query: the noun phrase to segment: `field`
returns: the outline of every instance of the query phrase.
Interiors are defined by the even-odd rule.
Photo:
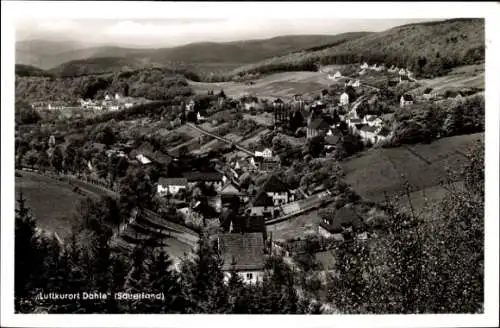
[[[418,81],[422,86],[422,91],[426,88],[433,88],[433,92],[440,94],[450,90],[456,91],[469,88],[476,88],[484,90],[485,82],[485,78],[484,74],[485,70],[484,64],[479,64],[477,65],[470,65],[458,67],[454,69],[448,74],[442,77],[431,79],[423,79]]]
[[[27,206],[31,208],[33,216],[42,229],[57,233],[59,237],[63,238],[70,234],[72,225],[72,214],[75,209],[83,197],[78,194],[73,192],[69,184],[36,174],[30,174],[22,172],[22,177],[15,177],[15,183],[16,199],[21,191],[26,201]]]
[[[246,93],[250,93],[260,98],[268,98],[272,99],[280,97],[283,98],[290,98],[295,94],[312,95],[316,95],[320,93],[322,89],[328,86],[332,81],[328,79],[328,73],[301,71],[299,72],[290,72],[271,74],[255,80],[253,85],[246,85],[245,82],[226,82],[214,83],[194,82],[190,81],[190,84],[196,93],[205,93],[210,90],[216,90],[223,89],[227,96],[239,98]]]
[[[425,189],[429,192],[428,198],[432,200],[432,195],[437,195],[441,193],[438,186],[447,175],[446,168],[457,169],[463,165],[465,158],[463,152],[475,142],[480,140],[484,143],[484,133],[475,134],[458,136],[442,139],[428,145],[422,144],[391,149],[373,149],[363,153],[358,156],[347,161],[342,164],[346,175],[345,179],[361,196],[374,201],[385,201],[385,192],[390,198],[404,193],[404,181],[407,180],[413,193]]]
[[[295,217],[289,220],[283,221],[275,224],[269,225],[266,228],[268,232],[272,232],[273,240],[284,240],[296,237],[303,237],[309,234],[317,232],[320,221],[318,214],[318,210],[313,210],[308,212],[301,215]]]

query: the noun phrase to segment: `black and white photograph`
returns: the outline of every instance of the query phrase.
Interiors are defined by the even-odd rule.
[[[333,3],[115,2],[24,1],[2,3],[2,311],[10,318],[1,325],[46,326],[168,325],[176,327],[196,313],[208,318],[231,318],[231,325],[273,324],[266,315],[295,315],[275,318],[274,324],[344,326],[346,319],[360,320],[356,326],[498,326],[498,187],[499,55],[493,21],[500,10],[498,3]],[[120,314],[121,321],[102,321],[111,314]],[[391,315],[401,315],[405,321],[385,321]],[[470,315],[463,321],[453,315]],[[169,315],[139,317],[127,315]]]

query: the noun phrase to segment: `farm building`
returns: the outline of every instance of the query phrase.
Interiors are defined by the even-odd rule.
[[[382,119],[374,115],[366,115],[363,119],[363,123],[367,124],[370,126],[380,127],[383,124]]]
[[[319,234],[326,238],[334,238],[339,240],[343,240],[346,235],[350,233],[354,235],[362,234],[364,229],[364,225],[361,217],[356,214],[352,208],[345,206],[335,212],[333,216],[323,218],[319,225],[318,230]]]
[[[400,106],[403,107],[410,105],[414,103],[414,100],[412,96],[408,94],[405,94],[401,96],[400,101]]]
[[[258,232],[253,233],[228,233],[220,234],[218,240],[219,249],[221,253],[224,262],[222,269],[224,273],[224,279],[227,283],[229,279],[231,270],[235,270],[244,282],[252,284],[262,280],[264,275],[264,267],[265,263],[264,252],[265,248],[263,234]]]
[[[367,125],[369,124],[365,124],[359,129],[359,133],[362,139],[366,142],[371,142],[372,144],[376,143],[377,139],[377,135],[376,133],[378,129],[378,127]]]

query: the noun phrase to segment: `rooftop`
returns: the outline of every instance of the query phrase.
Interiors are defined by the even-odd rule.
[[[320,223],[321,226],[330,232],[335,233],[342,232],[342,228],[351,226],[355,230],[359,229],[363,227],[363,223],[360,217],[356,214],[352,208],[347,207],[343,207],[335,212],[332,219],[331,217],[328,224],[323,222]]]
[[[187,185],[187,179],[185,178],[165,178],[161,177],[163,178],[159,178],[158,184],[162,185],[171,186],[183,186]]]
[[[313,120],[312,121],[308,127],[311,129],[320,130],[326,130],[330,128],[329,124],[322,118],[317,118]]]
[[[185,172],[187,173],[183,173],[183,177],[187,179],[188,182],[205,181],[218,181],[222,180],[222,174],[218,172]]]
[[[231,270],[232,267],[236,270],[263,270],[265,265],[264,254],[264,242],[262,233],[256,232],[258,233],[226,233],[219,235],[219,245],[224,263],[222,269],[225,271]]]

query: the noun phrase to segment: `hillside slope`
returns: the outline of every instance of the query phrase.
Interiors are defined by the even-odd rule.
[[[270,57],[282,55],[303,49],[347,41],[367,35],[369,32],[356,32],[336,35],[299,35],[283,36],[261,40],[251,40],[222,43],[207,42],[190,44],[171,48],[147,49],[139,49],[109,46],[89,47],[79,47],[74,44],[65,44],[59,47],[54,43],[35,40],[31,45],[29,41],[25,41],[16,44],[16,63],[20,64],[33,65],[46,69],[55,67],[69,61],[101,57],[123,57],[145,63],[169,64],[174,61],[190,63],[222,63],[239,64],[259,61]]]
[[[260,73],[267,73],[290,70],[317,70],[317,64],[325,65],[332,64],[345,64],[366,61],[370,63],[385,63],[398,66],[408,67],[420,75],[430,76],[443,74],[454,67],[467,64],[472,64],[484,60],[484,19],[453,19],[443,21],[412,24],[396,27],[382,32],[369,34],[325,49],[314,51],[307,51],[269,59],[258,63],[243,66],[234,70],[231,74]]]

